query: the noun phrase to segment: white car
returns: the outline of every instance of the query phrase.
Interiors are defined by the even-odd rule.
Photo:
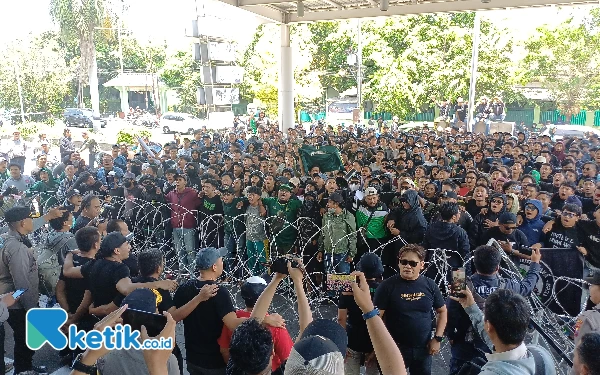
[[[554,140],[560,140],[566,137],[575,137],[584,139],[588,137],[586,137],[586,133],[592,133],[596,134],[600,136],[600,129],[586,126],[582,125],[546,125],[542,130],[540,134],[550,136]]]
[[[190,114],[184,113],[171,112],[167,112],[163,114],[160,120],[160,127],[165,134],[173,133],[188,134],[193,134],[194,131],[206,125],[206,122]]]

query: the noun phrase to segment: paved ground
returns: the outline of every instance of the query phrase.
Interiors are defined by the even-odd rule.
[[[298,321],[295,306],[292,302],[291,296],[284,292],[275,296],[271,311],[280,313],[286,320],[287,328],[294,339],[297,335],[298,329]],[[49,373],[61,375],[70,373],[68,367],[64,366],[61,367],[59,357],[56,351],[47,345],[45,345],[34,355],[34,365],[39,366],[46,366]],[[314,318],[318,318],[335,319],[337,315],[336,307],[333,303],[325,304],[319,304],[315,302],[312,307]],[[442,351],[442,356],[436,356],[434,363],[433,374],[446,374],[448,371],[447,363],[449,359],[449,353],[446,346]],[[6,340],[5,349],[7,358],[13,358],[13,333],[8,324],[5,324],[6,332]],[[176,339],[182,351],[185,359],[185,346],[183,334],[183,324],[179,323],[177,327],[177,335]],[[236,308],[242,308],[242,302],[238,297],[235,302]],[[237,287],[233,287],[232,292],[237,295]]]

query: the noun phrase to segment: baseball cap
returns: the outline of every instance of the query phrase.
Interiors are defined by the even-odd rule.
[[[115,249],[119,247],[127,241],[127,239],[124,235],[119,232],[111,232],[102,240],[101,245],[101,249],[106,250],[102,252],[111,252]]]
[[[279,186],[279,190],[285,190],[289,192],[293,191],[292,190],[292,189],[289,185],[285,184],[283,184]]]
[[[233,187],[229,186],[226,186],[221,189],[221,193],[224,195],[227,195],[234,194],[234,190]]]
[[[593,272],[592,276],[586,277],[585,276],[584,281],[590,284],[595,285],[600,285],[600,269],[594,268],[593,267]]]
[[[180,178],[185,179],[183,180],[187,181],[187,176],[184,174],[180,174],[178,173],[173,176],[174,181],[175,180],[176,180]]]
[[[517,222],[517,220],[516,215],[510,212],[504,212],[499,216],[498,220],[500,224],[516,224]]]
[[[300,185],[300,179],[296,177],[293,177],[289,179],[289,183],[294,185],[294,187],[299,187]]]
[[[132,309],[152,313],[156,312],[157,301],[157,297],[155,293],[151,290],[146,288],[140,288],[133,291],[122,300],[121,305],[122,306],[126,304],[128,305],[128,309]]]
[[[379,195],[378,194],[378,192],[376,188],[372,187],[368,187],[365,191],[365,196]]]
[[[247,188],[247,190],[246,194],[253,194],[262,195],[262,192],[260,188],[256,186],[251,186]]]
[[[77,189],[71,189],[66,195],[66,199],[70,199],[71,197],[79,195],[80,196],[82,195],[80,191]]]
[[[18,222],[27,218],[31,218],[31,210],[29,207],[15,206],[16,207],[12,207],[5,212],[5,220],[7,223],[11,223]]]
[[[337,192],[333,192],[329,197],[329,201],[330,200],[339,204],[343,203],[344,200],[341,194]]]
[[[357,265],[357,269],[365,274],[365,278],[376,278],[382,275],[384,271],[381,259],[374,253],[365,253],[360,259]]]
[[[224,247],[217,249],[213,247],[208,247],[198,251],[196,258],[196,268],[200,270],[206,270],[213,266],[219,258],[224,257],[227,253],[227,249]]]
[[[316,375],[331,375],[344,374],[344,354],[347,349],[347,335],[344,329],[338,324],[330,320],[318,319],[308,325],[304,331],[301,339],[293,346],[286,364],[286,374],[297,375],[313,374]]]
[[[444,198],[454,199],[458,199],[458,196],[456,192],[452,191],[446,191],[442,193],[441,194],[440,196]]]
[[[254,306],[255,303],[267,286],[266,281],[262,278],[258,276],[253,276],[245,280],[240,289],[240,293],[242,298],[245,302],[247,306]]]
[[[536,156],[535,162],[538,163],[546,163],[546,158],[543,156],[538,156],[537,158]]]

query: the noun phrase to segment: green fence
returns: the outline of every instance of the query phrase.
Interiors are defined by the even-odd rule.
[[[514,122],[518,124],[523,122],[527,125],[531,125],[535,122],[534,118],[535,116],[533,108],[507,108],[506,118],[505,121],[510,122]]]
[[[393,115],[391,113],[387,112],[364,112],[364,118],[368,120],[372,119],[373,120],[379,120],[380,118],[386,121],[392,120]]]
[[[566,123],[566,116],[560,114],[558,110],[552,111],[546,111],[541,113],[540,118],[540,123],[545,123],[548,121],[553,124],[559,123]],[[575,125],[585,125],[587,118],[587,111],[581,111],[577,114],[572,116],[571,119],[570,124]],[[596,121],[599,111],[595,111],[594,116],[594,123],[597,127]]]
[[[435,113],[434,109],[431,109],[426,111],[408,116],[404,119],[407,121],[422,122],[428,121],[426,122],[433,122],[435,118]]]

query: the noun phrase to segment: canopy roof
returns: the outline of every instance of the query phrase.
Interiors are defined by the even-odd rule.
[[[153,85],[157,84],[156,80],[157,76],[156,74],[146,73],[119,73],[118,76],[104,83],[104,87],[127,87],[131,91],[152,91]]]
[[[466,11],[538,7],[553,5],[561,6],[566,5],[597,4],[599,1],[531,0],[383,0],[384,4],[389,4],[387,11],[381,11],[380,6],[381,0],[303,0],[304,17],[298,17],[298,1],[270,0],[217,0],[223,3],[251,12],[271,22],[282,23],[291,23],[358,18],[369,18],[387,16],[432,13],[459,12]]]

